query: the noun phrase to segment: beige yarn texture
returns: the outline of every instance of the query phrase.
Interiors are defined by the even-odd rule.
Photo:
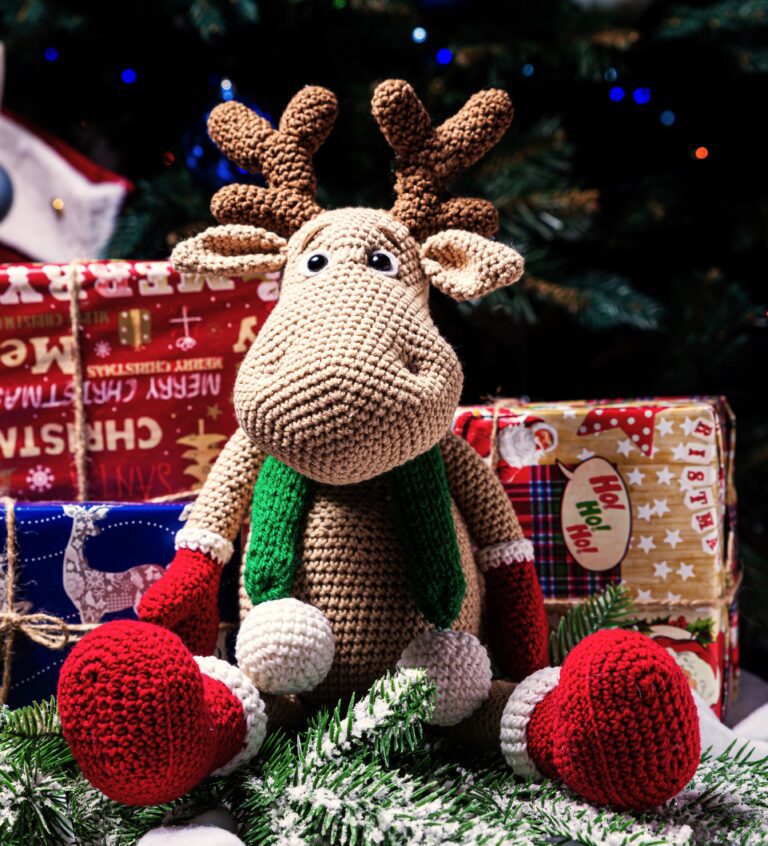
[[[292,99],[276,131],[245,106],[232,102],[214,108],[209,123],[210,134],[228,157],[248,170],[263,172],[269,188],[233,184],[216,193],[211,207],[220,224],[175,248],[173,260],[188,273],[283,269],[281,296],[240,367],[233,400],[240,427],[221,453],[193,508],[187,527],[230,541],[240,530],[264,455],[271,454],[317,482],[300,542],[292,601],[311,604],[329,622],[336,645],[326,679],[297,698],[264,695],[271,720],[296,720],[303,709],[365,691],[384,672],[393,670],[408,646],[431,628],[413,603],[384,473],[440,443],[446,466],[466,593],[449,641],[470,646],[439,672],[446,678],[480,679],[468,694],[477,713],[451,730],[498,745],[501,710],[511,687],[507,682],[486,683],[482,658],[484,582],[473,557],[472,542],[480,548],[522,541],[521,529],[499,480],[468,445],[448,432],[463,382],[459,361],[430,318],[428,299],[430,284],[459,300],[477,297],[520,278],[524,261],[513,248],[488,240],[498,226],[495,208],[485,200],[447,197],[446,187],[457,172],[478,160],[502,135],[513,115],[507,94],[500,91],[480,91],[453,117],[435,128],[411,87],[392,79],[376,87],[373,113],[396,155],[396,200],[391,212],[362,208],[322,211],[317,204],[312,156],[328,135],[336,115],[336,97],[321,88],[307,87]]]
[[[440,726],[452,726],[464,720],[477,710],[488,697],[491,686],[491,666],[487,651],[477,638],[467,632],[455,631],[425,631],[412,640],[407,646],[397,664],[398,668],[424,668],[437,689],[435,707],[430,723]]]
[[[262,603],[251,610],[241,622],[236,644],[236,657],[239,668],[258,689],[267,693],[286,694],[300,693],[314,689],[328,674],[334,658],[334,637],[330,623],[318,608],[293,598],[283,598]]]

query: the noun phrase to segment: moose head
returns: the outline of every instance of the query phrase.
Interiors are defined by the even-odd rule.
[[[494,205],[481,199],[446,198],[446,183],[495,145],[512,120],[512,105],[506,92],[491,89],[477,93],[452,117],[436,128],[413,89],[401,80],[389,80],[377,86],[371,103],[374,116],[396,156],[395,203],[389,211],[349,207],[325,212],[317,203],[312,157],[329,133],[337,115],[337,98],[321,87],[306,87],[289,102],[277,129],[240,102],[217,105],[209,117],[209,134],[227,157],[250,172],[262,172],[269,187],[229,184],[213,197],[212,210],[220,224],[177,246],[171,258],[177,270],[235,275],[264,271],[283,271],[280,298],[249,351],[239,371],[234,394],[235,411],[242,429],[258,447],[314,480],[329,484],[352,484],[379,475],[429,450],[447,432],[462,389],[462,374],[458,359],[431,319],[428,307],[429,284],[458,300],[474,299],[521,278],[524,260],[513,248],[491,240],[499,225]]]

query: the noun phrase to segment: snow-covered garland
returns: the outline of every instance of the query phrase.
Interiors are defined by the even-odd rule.
[[[444,744],[422,738],[422,725],[433,709],[434,689],[422,671],[409,669],[376,682],[368,697],[332,714],[321,713],[306,730],[295,736],[271,735],[254,765],[229,776],[210,780],[175,804],[138,809],[119,806],[96,791],[79,775],[61,736],[53,703],[0,714],[0,842],[6,846],[26,846],[30,843],[128,846],[154,826],[181,822],[225,802],[239,819],[246,843],[291,846],[315,844],[415,844],[419,846],[500,846],[504,844],[535,846],[572,840],[587,846],[682,846],[686,844],[741,844],[755,846],[768,842],[768,762],[747,762],[738,753],[704,760],[687,790],[658,811],[636,816],[596,810],[550,782],[538,785],[515,778],[498,757],[457,761]]]

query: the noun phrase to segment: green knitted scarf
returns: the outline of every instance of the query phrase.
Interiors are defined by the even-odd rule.
[[[451,500],[444,463],[439,448],[436,447],[386,474],[395,517],[394,521],[405,556],[410,587],[415,604],[428,621],[438,628],[448,628],[458,616],[466,588],[451,508]],[[291,596],[300,543],[314,488],[312,481],[270,455],[264,462],[254,489],[251,523],[251,538],[246,559],[244,582],[249,598],[254,605],[270,600]]]

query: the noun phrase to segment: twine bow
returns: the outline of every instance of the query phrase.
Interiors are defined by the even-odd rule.
[[[17,634],[21,633],[34,642],[48,649],[59,651],[63,649],[73,640],[95,628],[95,624],[84,624],[68,625],[62,618],[41,612],[27,613],[15,602],[16,577],[18,558],[16,534],[15,501],[9,497],[3,497],[0,501],[4,507],[7,533],[5,587],[4,607],[0,607],[0,640],[2,640],[2,656],[3,666],[0,684],[0,706],[6,703],[10,688],[13,653]]]

